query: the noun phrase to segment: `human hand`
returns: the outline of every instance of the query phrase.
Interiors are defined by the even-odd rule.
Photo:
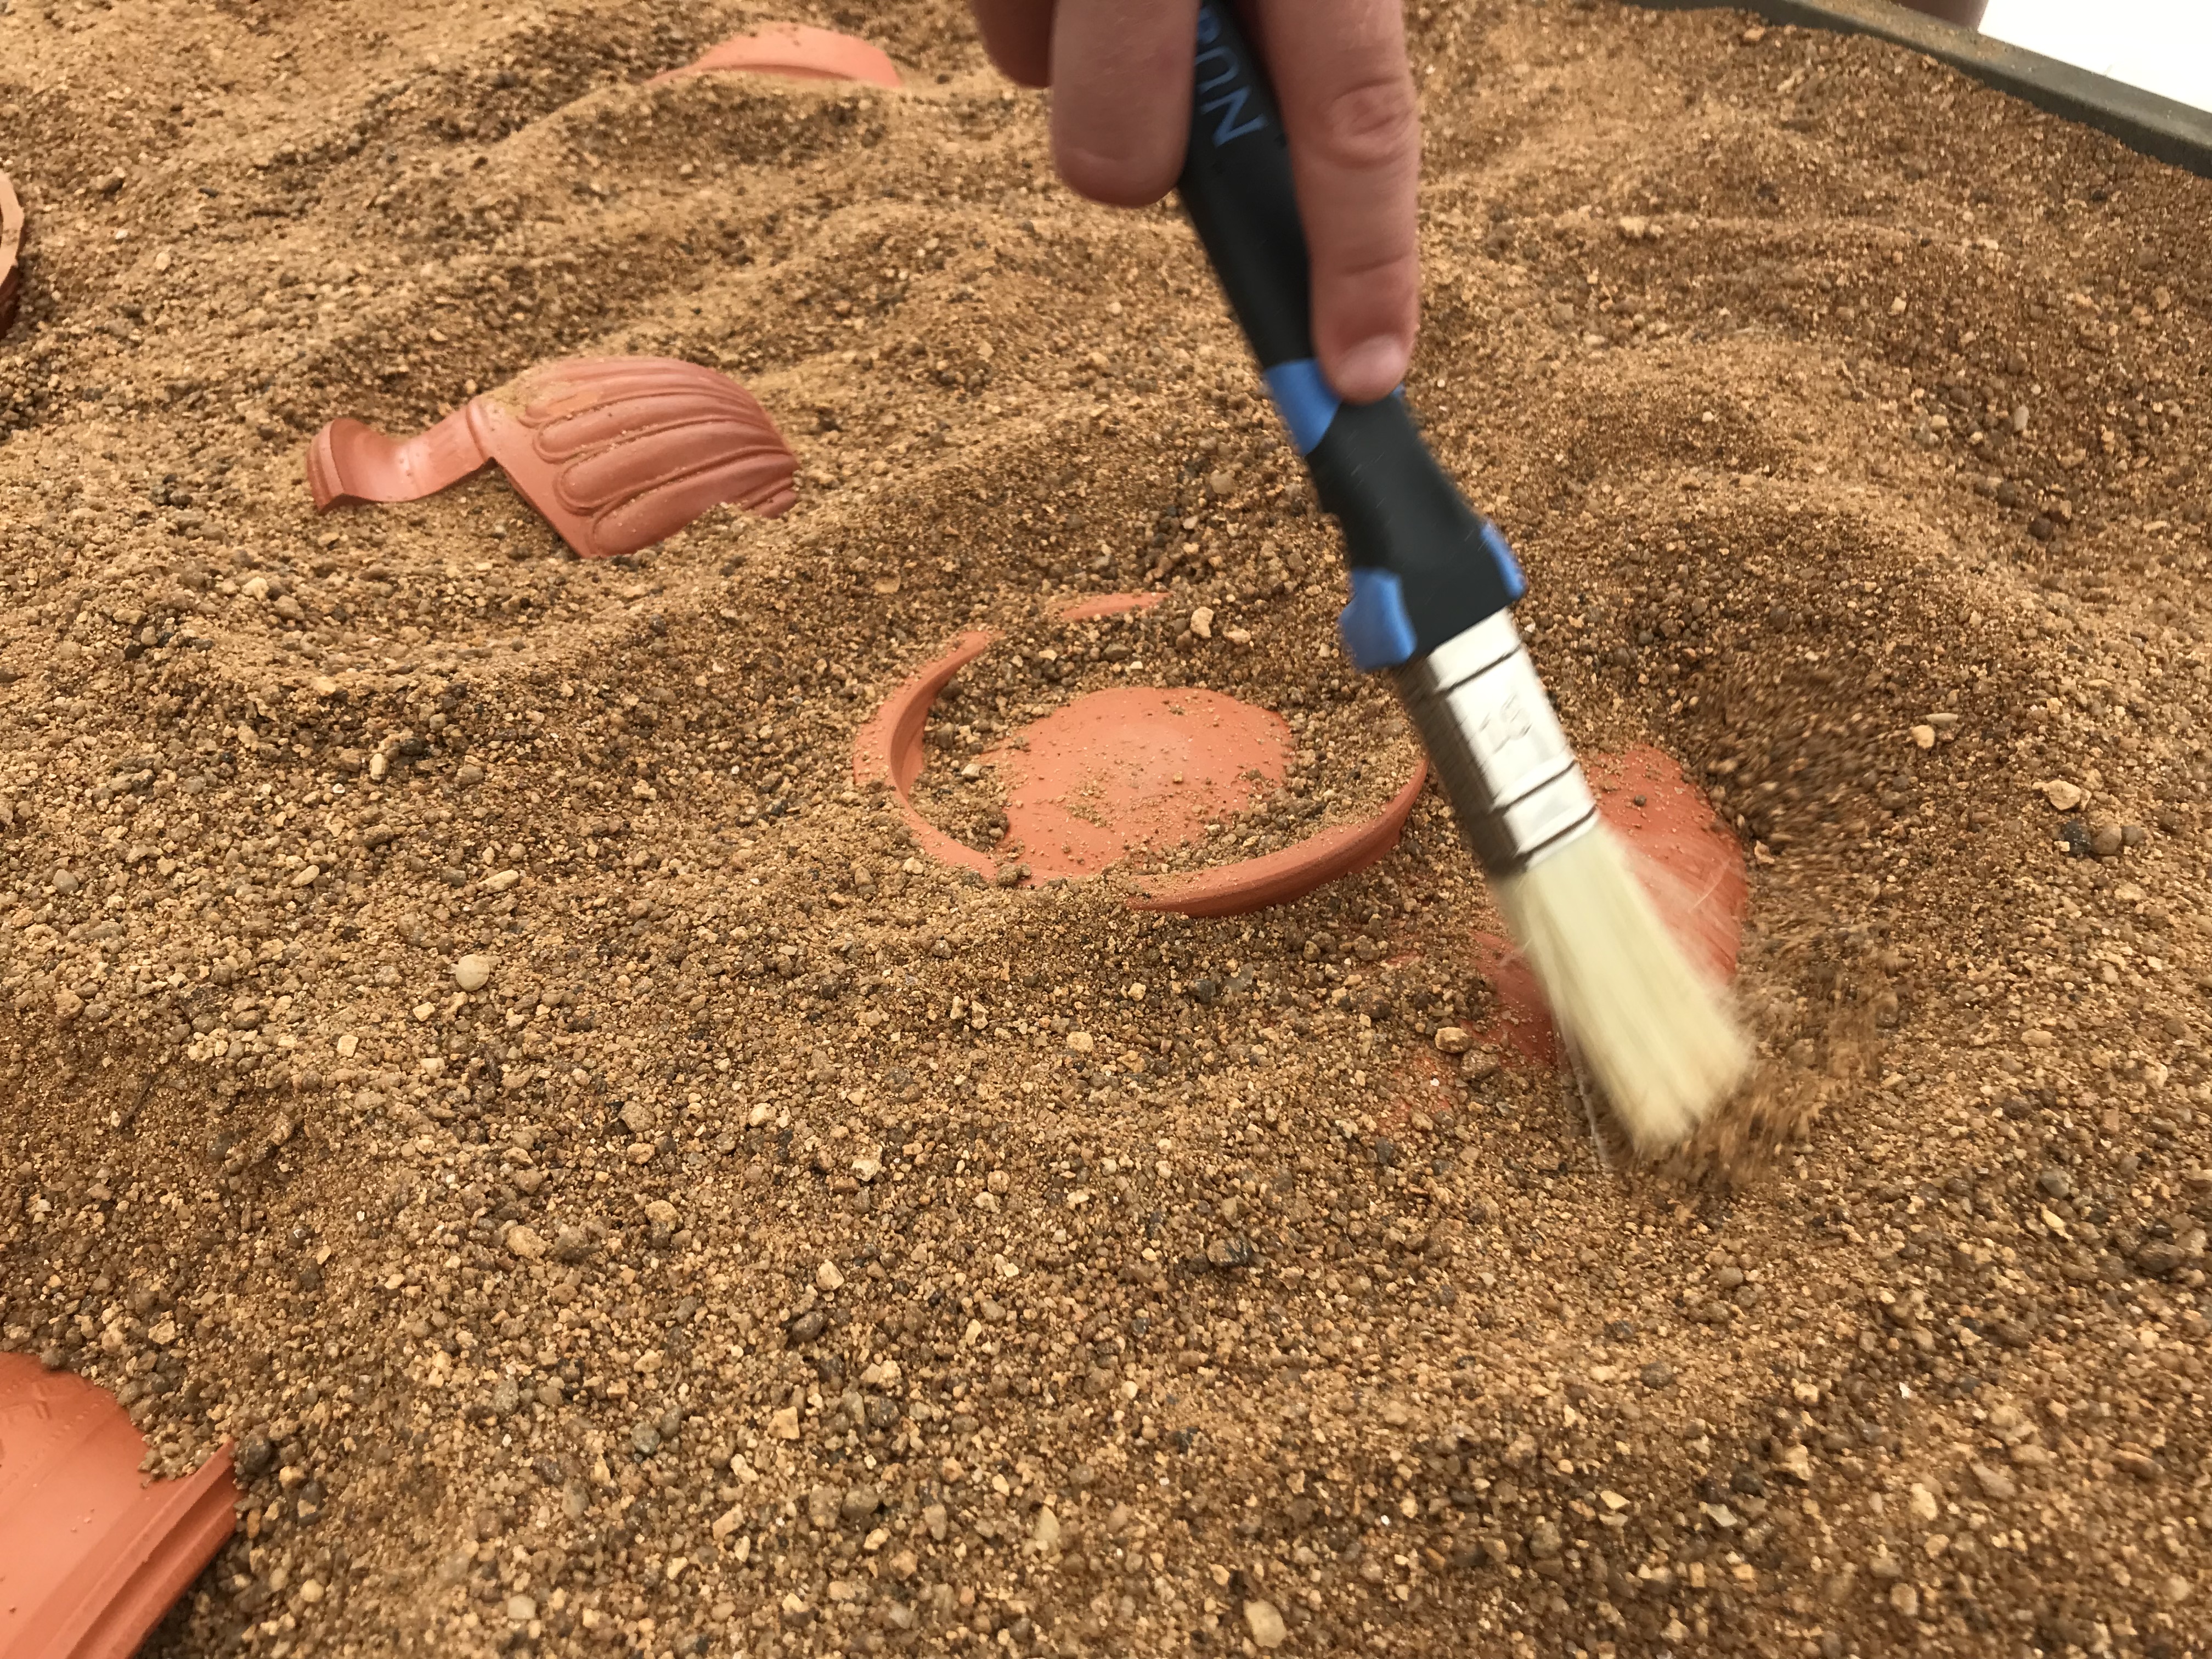
[[[1361,403],[1387,396],[1403,379],[1410,357],[1418,311],[1416,212],[1419,131],[1398,0],[1253,0],[1248,23],[1279,96],[1310,255],[1314,340],[1323,372],[1341,397]],[[1186,156],[1198,0],[969,0],[994,62],[1018,83],[1054,88],[1052,125],[1055,166],[1072,188],[1094,200],[1129,207],[1157,201],[1173,186]]]

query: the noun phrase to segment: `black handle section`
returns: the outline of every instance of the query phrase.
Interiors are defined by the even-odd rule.
[[[1191,134],[1178,192],[1263,371],[1313,357],[1308,257],[1289,159],[1287,138],[1265,69],[1226,5],[1206,0],[1199,15]]]
[[[1518,600],[1525,583],[1501,535],[1469,506],[1421,440],[1401,393],[1363,406],[1342,404],[1313,363],[1310,267],[1284,127],[1263,64],[1224,0],[1203,0],[1199,16],[1190,138],[1178,192],[1311,475],[1322,507],[1340,521],[1354,575],[1354,599],[1343,629],[1363,669],[1392,665],[1427,652]],[[1395,580],[1362,579],[1363,570]]]

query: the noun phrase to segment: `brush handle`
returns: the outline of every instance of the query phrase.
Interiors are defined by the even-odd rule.
[[[1401,392],[1362,406],[1341,402],[1314,361],[1310,268],[1285,130],[1262,65],[1224,0],[1202,0],[1199,17],[1191,130],[1179,194],[1259,362],[1273,399],[1307,465],[1323,508],[1339,520],[1350,567],[1352,597],[1339,622],[1350,657],[1362,671],[1389,670],[1472,848],[1492,876],[1516,876],[1588,834],[1595,823],[1595,803],[1508,611],[1526,586],[1502,534],[1469,506],[1422,441]]]
[[[1348,652],[1363,672],[1398,666],[1429,653],[1518,601],[1526,584],[1502,534],[1468,503],[1425,447],[1401,392],[1365,405],[1344,403],[1328,385],[1316,360],[1311,332],[1310,266],[1284,127],[1263,65],[1226,3],[1205,0],[1200,8],[1190,137],[1178,192],[1262,371],[1271,397],[1306,465],[1323,508],[1339,520],[1351,569],[1352,597],[1339,621]]]

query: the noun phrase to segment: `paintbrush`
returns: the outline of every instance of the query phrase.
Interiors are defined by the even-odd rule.
[[[1606,825],[1510,613],[1526,582],[1501,532],[1470,507],[1425,445],[1401,392],[1362,406],[1339,399],[1316,363],[1310,329],[1309,265],[1284,131],[1264,67],[1225,5],[1206,0],[1200,10],[1191,135],[1179,191],[1325,510],[1339,521],[1350,566],[1351,599],[1339,619],[1343,643],[1359,671],[1389,672],[1512,934],[1544,991],[1557,1024],[1639,1152],[1654,1153],[1680,1141],[1744,1077],[1749,1052],[1719,986],[1684,951],[1659,914],[1625,846]]]

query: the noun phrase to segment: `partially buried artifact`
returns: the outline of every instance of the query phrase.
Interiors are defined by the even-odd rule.
[[[744,387],[713,371],[678,359],[631,357],[563,360],[531,369],[507,385],[477,397],[422,434],[397,441],[351,418],[333,421],[316,434],[307,461],[316,507],[420,500],[494,461],[580,557],[607,557],[636,551],[681,530],[714,505],[735,502],[768,518],[781,515],[794,503],[795,456],[757,401]]]
[[[1153,855],[1207,839],[1207,828],[1249,807],[1263,788],[1280,786],[1295,745],[1279,715],[1202,688],[1117,687],[1090,693],[1027,726],[980,758],[999,771],[1006,795],[1007,834],[996,855],[963,844],[923,817],[912,802],[912,788],[925,766],[924,728],[935,700],[960,669],[988,651],[998,635],[981,630],[970,632],[889,696],[854,737],[854,775],[860,787],[887,787],[917,848],[930,857],[990,877],[1018,854],[1034,881],[1094,875],[1139,853]],[[1288,902],[1374,863],[1394,848],[1427,774],[1419,763],[1395,798],[1365,820],[1327,830],[1270,854],[1237,860],[1167,882],[1139,878],[1130,907],[1200,916],[1233,915]],[[1105,595],[1062,612],[1063,622],[1151,608],[1159,595]]]
[[[0,1352],[0,1659],[127,1659],[233,1532],[237,1495],[227,1446],[189,1477],[146,1483],[139,1472],[146,1443],[112,1395],[66,1371],[50,1371],[28,1356]]]
[[[23,212],[7,174],[0,172],[0,335],[4,335],[15,318],[21,287],[21,272],[18,258],[23,226]]]
[[[1688,780],[1676,763],[1656,749],[1640,744],[1620,755],[1594,754],[1587,761],[1600,811],[1637,855],[1634,866],[1691,961],[1722,984],[1735,977],[1749,894],[1741,844],[1719,818],[1704,791]],[[1529,966],[1507,938],[1480,933],[1474,941],[1479,971],[1492,987],[1492,1006],[1474,1033],[1479,1042],[1495,1046],[1501,1059],[1549,1066],[1559,1054],[1552,1015]]]
[[[776,24],[721,42],[690,64],[652,77],[655,82],[714,72],[749,71],[794,78],[866,82],[897,89],[902,82],[889,56],[868,42],[848,35],[803,24]]]

